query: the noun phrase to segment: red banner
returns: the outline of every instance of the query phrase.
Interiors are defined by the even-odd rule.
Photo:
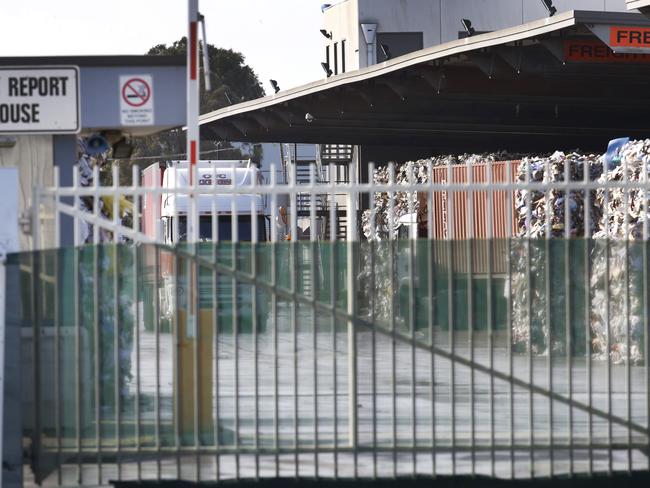
[[[620,27],[615,26],[610,28],[610,46],[615,47],[644,48],[650,49],[650,28],[632,27],[634,26]]]
[[[639,53],[615,53],[605,44],[597,40],[588,40],[576,39],[574,40],[566,40],[564,43],[564,61],[571,62],[600,63],[646,63],[650,62],[650,55]]]

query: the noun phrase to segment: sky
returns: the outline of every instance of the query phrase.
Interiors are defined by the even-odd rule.
[[[156,44],[170,44],[186,35],[187,0],[0,0],[0,56],[108,55],[143,54]],[[205,15],[208,43],[241,52],[257,74],[267,93],[273,93],[268,79],[276,79],[283,90],[322,78],[323,39],[319,31],[322,26],[321,3],[337,3],[342,0],[199,0],[199,10]]]

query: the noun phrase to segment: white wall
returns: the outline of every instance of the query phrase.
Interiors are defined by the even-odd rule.
[[[458,39],[458,33],[462,30],[461,19],[466,18],[471,20],[474,28],[479,31],[491,31],[511,27],[546,17],[547,13],[540,0],[347,0],[326,10],[324,14],[324,28],[334,33],[333,42],[346,38],[348,46],[346,58],[348,71],[366,66],[366,46],[358,24],[365,22],[378,23],[378,32],[423,32],[423,44],[425,48],[441,43]],[[554,6],[561,12],[570,10],[627,11],[625,0],[553,0]]]
[[[52,136],[38,135],[30,136],[16,136],[16,146],[9,148],[0,148],[0,167],[13,167],[18,168],[20,181],[19,190],[19,211],[22,213],[30,208],[32,199],[32,190],[35,185],[44,186],[53,186],[54,173],[53,156],[53,145]],[[44,242],[53,242],[53,222],[43,222],[42,235]],[[20,232],[20,251],[25,251],[31,249],[31,239]]]
[[[332,46],[336,42],[346,41],[346,71],[352,71],[360,68],[359,61],[359,44],[360,40],[359,19],[359,5],[357,0],[346,0],[325,11],[323,15],[323,27],[328,31],[332,32],[333,40],[328,40],[323,37],[324,46],[328,45]],[[323,49],[323,61],[325,60],[324,47]]]
[[[441,3],[445,3],[445,0],[395,0],[391,1],[381,0],[357,0],[359,4],[359,15],[360,23],[367,22],[378,22],[378,32],[396,33],[401,32],[423,32],[423,47],[428,47],[440,43],[440,15]],[[362,37],[362,42],[365,49],[365,43]],[[451,3],[463,3],[461,2],[447,2]]]

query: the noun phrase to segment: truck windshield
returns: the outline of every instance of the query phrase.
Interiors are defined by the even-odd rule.
[[[217,217],[217,234],[216,239],[220,241],[232,241],[232,219],[230,215]],[[251,215],[238,216],[238,241],[252,241],[252,236]],[[201,216],[199,220],[199,236],[201,241],[209,241],[213,240],[212,232],[213,228],[212,220],[212,216]],[[262,242],[267,240],[266,232],[265,217],[261,215],[255,217],[258,230],[257,237],[258,241]],[[187,219],[184,215],[179,218],[179,237],[180,241],[187,241]]]

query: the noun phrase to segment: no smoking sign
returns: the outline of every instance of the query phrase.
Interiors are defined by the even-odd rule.
[[[153,83],[152,75],[130,75],[128,76],[120,76],[120,101],[121,123],[125,126],[141,126],[154,125]]]

